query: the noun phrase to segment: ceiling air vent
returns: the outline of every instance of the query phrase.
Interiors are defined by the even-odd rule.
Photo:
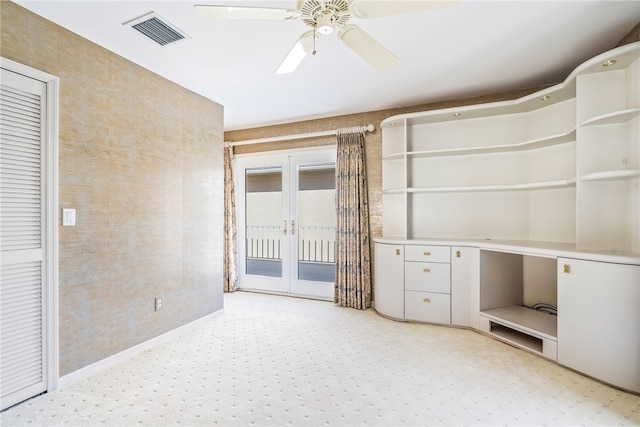
[[[186,34],[179,30],[174,26],[169,23],[154,12],[152,12],[124,23],[123,25],[128,26],[142,34],[157,44],[164,47],[189,38]]]

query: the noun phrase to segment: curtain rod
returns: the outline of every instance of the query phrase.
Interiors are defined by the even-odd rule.
[[[231,147],[235,146],[262,143],[283,141],[305,139],[316,137],[337,135],[338,130],[331,130],[327,131],[321,131],[309,133],[289,135],[280,136],[246,140],[234,142],[227,142]],[[372,132],[376,129],[372,123],[366,126],[359,126],[339,129],[341,130],[355,132]]]

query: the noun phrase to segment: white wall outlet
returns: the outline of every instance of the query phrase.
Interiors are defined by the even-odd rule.
[[[162,297],[156,297],[155,300],[155,311],[158,311],[162,309],[163,304]]]
[[[62,225],[65,226],[75,226],[76,224],[76,210],[74,209],[62,209]]]

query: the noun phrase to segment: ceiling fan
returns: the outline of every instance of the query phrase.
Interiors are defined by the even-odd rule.
[[[276,74],[283,74],[293,72],[311,50],[315,55],[315,41],[321,37],[337,31],[339,40],[379,71],[386,71],[399,60],[394,54],[359,27],[349,23],[352,17],[363,19],[374,18],[421,11],[455,5],[460,0],[297,0],[297,9],[288,9],[242,6],[196,5],[195,10],[199,16],[220,19],[273,20],[282,20],[286,21],[300,19],[308,26],[312,28],[302,34],[276,70]]]

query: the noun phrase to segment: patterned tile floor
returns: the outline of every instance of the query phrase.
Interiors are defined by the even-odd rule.
[[[123,363],[65,388],[27,401],[0,414],[1,426],[33,425],[122,426],[136,425],[277,426],[518,425],[640,425],[640,397],[604,385],[543,359],[468,330],[426,325],[395,322],[378,316],[373,310],[361,311],[337,307],[327,302],[237,292],[225,297],[225,314],[209,321],[171,342],[142,353]]]

